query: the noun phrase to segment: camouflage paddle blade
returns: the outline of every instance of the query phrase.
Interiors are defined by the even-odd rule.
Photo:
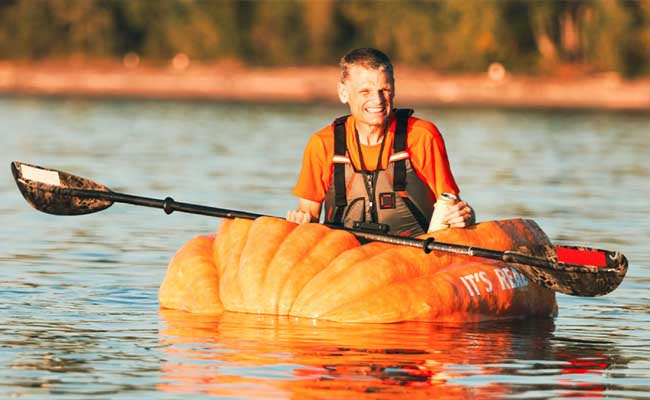
[[[100,192],[111,193],[108,188],[95,182],[67,173],[38,166],[14,161],[11,165],[12,173],[19,189],[23,196],[30,205],[40,211],[56,215],[80,215],[92,213],[108,208],[113,204],[112,200],[93,198],[92,192]]]
[[[521,271],[532,281],[540,285],[561,293],[577,296],[592,297],[605,295],[617,288],[625,277],[628,267],[628,262],[625,256],[621,253],[604,250],[581,247],[574,247],[564,246],[577,252],[602,253],[604,263],[597,265],[579,264],[560,261],[555,263],[555,268],[539,268],[529,265],[517,263],[517,269]]]

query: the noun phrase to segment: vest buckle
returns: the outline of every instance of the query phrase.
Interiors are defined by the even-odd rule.
[[[388,233],[390,228],[388,224],[372,222],[353,221],[353,229],[355,230],[362,231],[370,233],[384,233],[382,234]]]

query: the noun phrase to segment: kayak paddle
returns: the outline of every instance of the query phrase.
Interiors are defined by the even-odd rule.
[[[427,253],[435,250],[502,261],[522,272],[529,279],[539,285],[565,294],[589,297],[605,295],[618,287],[626,273],[628,265],[627,259],[622,253],[582,247],[556,246],[557,257],[539,257],[511,251],[499,251],[456,244],[437,242],[432,238],[420,239],[368,232],[328,225],[335,229],[343,229],[364,240],[377,241],[420,248]],[[175,211],[222,218],[234,218],[255,219],[265,215],[178,202],[169,197],[162,200],[114,192],[99,183],[61,171],[15,161],[11,163],[12,173],[19,189],[29,204],[42,212],[57,215],[78,215],[94,213],[105,209],[117,202],[163,209],[168,215]]]

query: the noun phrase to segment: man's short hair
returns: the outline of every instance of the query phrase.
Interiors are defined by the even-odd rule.
[[[379,50],[372,48],[359,48],[351,51],[341,58],[340,62],[341,74],[341,82],[343,82],[349,77],[349,68],[354,65],[362,66],[370,69],[381,70],[387,73],[392,81],[394,79],[393,70],[393,66],[388,56]]]

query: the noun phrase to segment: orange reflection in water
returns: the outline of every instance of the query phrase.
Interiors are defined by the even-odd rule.
[[[523,390],[490,378],[496,375],[513,375],[512,360],[558,360],[560,367],[571,368],[573,362],[561,354],[554,355],[551,341],[554,327],[552,319],[492,324],[447,326],[415,322],[395,324],[347,324],[283,317],[234,313],[211,316],[204,316],[169,310],[161,310],[160,339],[167,358],[160,363],[163,383],[158,386],[161,391],[183,393],[200,393],[235,398],[274,399],[359,398],[403,398],[474,399],[498,397]],[[584,387],[584,392],[597,397],[599,387]],[[486,377],[477,383],[458,382],[467,377],[474,378]],[[563,387],[581,390],[575,381]]]

